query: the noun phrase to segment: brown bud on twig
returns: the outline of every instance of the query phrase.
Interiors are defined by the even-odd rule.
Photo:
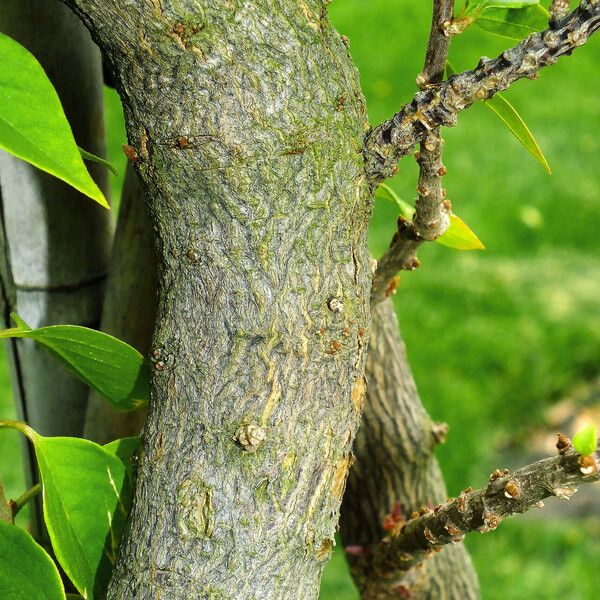
[[[558,450],[559,454],[564,454],[571,448],[572,444],[571,440],[568,437],[561,433],[557,433],[557,440],[556,447]]]
[[[509,481],[506,485],[504,489],[504,494],[506,498],[513,499],[518,498],[520,494],[520,489],[518,483],[515,481]]]

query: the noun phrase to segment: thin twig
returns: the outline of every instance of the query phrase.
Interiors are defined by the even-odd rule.
[[[555,63],[561,56],[570,54],[577,47],[583,45],[600,26],[600,0],[582,0],[578,8],[567,17],[559,20],[553,19],[548,29],[542,32],[533,34],[514,47],[504,52],[494,60],[482,58],[475,69],[457,74],[436,86],[429,87],[416,94],[413,99],[389,120],[376,127],[366,138],[364,150],[367,172],[373,187],[394,174],[398,160],[412,151],[416,144],[427,139],[432,129],[439,126],[455,126],[459,112],[479,101],[488,99],[521,78],[536,79],[541,68]]]
[[[442,162],[443,141],[440,135],[439,127],[434,127],[421,145],[417,158],[420,169],[417,191],[419,195],[415,205],[415,213],[411,224],[402,219],[398,220],[398,230],[385,254],[381,258],[373,278],[371,301],[372,305],[382,300],[393,291],[394,276],[401,270],[412,270],[420,265],[415,252],[424,241],[435,240],[443,234],[449,226],[449,203],[445,201],[445,192],[441,184],[441,178],[446,172]],[[432,22],[423,71],[417,78],[417,83],[422,89],[439,83],[443,78],[451,38],[447,33],[446,24],[453,20],[454,0],[434,0]]]
[[[13,519],[15,518],[18,513],[27,503],[30,500],[36,496],[41,492],[42,488],[41,484],[39,483],[28,489],[26,492],[25,492],[16,500],[11,500],[10,503]]]
[[[368,561],[365,567],[383,575],[401,570],[408,570],[448,544],[462,541],[466,534],[474,531],[487,532],[496,529],[503,519],[516,513],[522,513],[532,508],[543,508],[543,499],[553,496],[566,500],[575,493],[579,485],[600,480],[598,471],[599,451],[584,460],[574,449],[559,449],[560,455],[535,462],[512,473],[496,471],[490,476],[490,482],[485,488],[475,491],[470,488],[462,492],[459,496],[433,508],[424,507],[404,523],[398,523],[398,530],[387,537],[377,546],[367,550],[361,560]]]

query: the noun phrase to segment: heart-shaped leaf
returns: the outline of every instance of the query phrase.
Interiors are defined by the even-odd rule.
[[[67,325],[58,325],[32,329],[14,313],[10,315],[17,324],[16,328],[0,331],[0,338],[30,338],[41,344],[47,349],[72,372],[122,410],[132,410],[147,402],[149,397],[150,370],[142,355],[131,346],[103,332],[79,326]]]
[[[105,207],[109,207],[104,196],[86,169],[56,91],[39,63],[32,54],[17,42],[4,34],[0,34],[0,127],[0,147],[14,155],[59,178]]]
[[[50,557],[41,546],[37,544],[27,532],[16,526],[0,521],[0,597],[4,600],[65,600],[65,594],[62,582],[57,568]]]

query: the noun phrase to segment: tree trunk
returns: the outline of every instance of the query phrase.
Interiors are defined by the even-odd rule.
[[[156,367],[148,420],[144,430],[131,520],[107,598],[316,598],[323,566],[330,553],[354,435],[360,414],[369,308],[370,271],[366,240],[370,201],[361,151],[366,124],[358,78],[341,37],[330,26],[321,2],[255,2],[240,4],[227,0],[127,3],[84,1],[74,3],[108,55],[125,108],[132,157],[143,182],[158,240],[159,303],[152,355]]]
[[[67,322],[95,327],[99,321],[112,232],[110,213],[93,203],[63,182],[0,150],[0,172],[2,267],[2,317],[4,326],[9,326],[9,313],[16,310],[32,327]],[[57,0],[3,0],[0,15],[0,30],[26,46],[41,63],[57,90],[79,146],[100,156],[104,155],[103,103],[100,53],[77,17]],[[57,364],[54,358],[30,340],[12,340],[7,347],[13,374],[13,390],[18,416],[43,435],[82,435],[88,391],[86,386]],[[26,478],[31,485],[38,477],[32,451],[28,448],[26,459]],[[105,168],[91,164],[90,171],[105,194],[108,188]],[[40,531],[41,516],[38,510],[33,530]]]
[[[432,507],[448,498],[438,465],[433,453],[438,429],[430,419],[422,405],[407,360],[392,303],[388,298],[372,309],[372,330],[366,369],[368,385],[362,423],[355,441],[356,464],[351,468],[342,509],[341,529],[344,545],[358,553],[376,551],[378,545],[387,534],[383,527],[385,516],[392,513],[397,502],[405,519],[424,506]],[[385,572],[372,569],[369,560],[358,560],[350,553],[351,571],[364,600],[392,600],[404,596],[415,600],[436,599],[474,599],[479,597],[477,578],[463,544],[445,547],[445,549],[409,571],[401,571],[392,563]]]

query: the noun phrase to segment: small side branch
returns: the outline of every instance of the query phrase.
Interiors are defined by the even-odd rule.
[[[436,86],[429,87],[416,94],[414,98],[389,120],[376,127],[366,138],[364,150],[367,172],[373,187],[394,173],[397,161],[412,151],[416,144],[427,139],[432,129],[441,126],[455,126],[458,113],[478,101],[488,99],[498,92],[507,88],[516,81],[523,78],[536,79],[541,68],[555,63],[561,56],[570,54],[577,47],[583,45],[600,26],[600,0],[582,0],[578,8],[564,19],[553,19],[548,29],[530,36],[514,47],[504,52],[495,59],[482,58],[476,68],[453,76]]]
[[[454,0],[434,0],[432,22],[423,71],[417,79],[417,85],[421,88],[426,84],[433,82],[437,82],[442,81],[450,44],[450,36],[447,30],[446,24],[452,21],[454,14]]]
[[[397,231],[388,249],[379,262],[373,280],[371,298],[372,305],[381,301],[393,291],[396,273],[401,270],[413,270],[420,265],[415,252],[422,242],[438,239],[448,228],[450,223],[450,204],[445,199],[445,191],[441,184],[441,177],[447,172],[442,162],[443,140],[440,135],[440,127],[434,127],[422,143],[417,158],[420,169],[419,180],[417,189],[418,195],[412,224],[399,218]],[[445,25],[453,20],[453,0],[434,0],[432,23],[423,71],[417,78],[417,84],[423,89],[440,82],[443,78],[450,42]]]
[[[516,513],[523,513],[530,509],[543,507],[543,500],[551,496],[567,499],[576,492],[579,485],[600,480],[598,469],[600,451],[584,460],[575,450],[560,448],[560,455],[535,462],[512,473],[496,471],[491,475],[489,484],[484,488],[474,492],[470,487],[458,496],[430,509],[425,507],[405,523],[399,523],[398,531],[386,538],[361,559],[368,562],[368,568],[380,573],[409,569],[448,544],[460,542],[466,534],[474,531],[487,532],[496,529],[503,519]]]

